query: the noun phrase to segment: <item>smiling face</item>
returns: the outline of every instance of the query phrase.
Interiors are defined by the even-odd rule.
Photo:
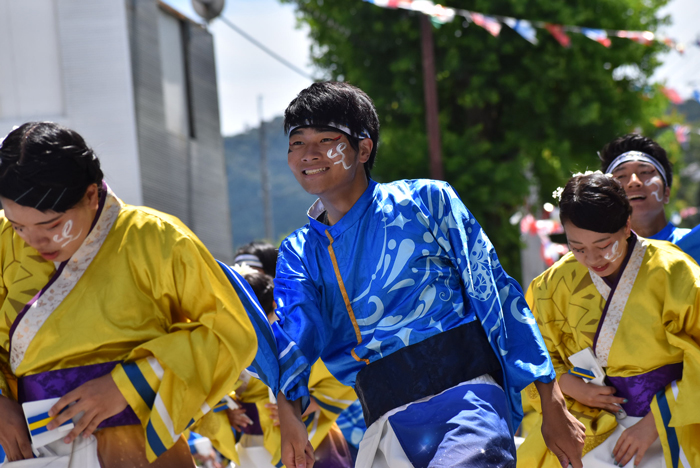
[[[662,229],[666,224],[664,205],[669,202],[670,188],[664,186],[663,179],[653,165],[642,161],[629,161],[616,168],[613,175],[622,185],[633,209],[632,220],[633,229],[638,232],[648,232]]]
[[[601,233],[579,228],[570,222],[565,222],[563,226],[567,237],[568,244],[577,261],[593,271],[601,277],[616,276],[619,271],[627,252],[627,238],[632,234],[629,220],[626,225],[616,233]]]
[[[37,250],[41,256],[47,260],[61,262],[68,260],[79,248],[87,236],[97,211],[98,201],[98,192],[96,184],[89,186],[83,199],[74,207],[62,213],[51,211],[42,212],[33,208],[20,205],[6,198],[0,198],[7,218],[15,231],[27,244]]]
[[[325,204],[346,200],[356,201],[366,188],[368,183],[363,166],[368,159],[372,148],[372,141],[368,139],[360,140],[358,151],[353,149],[345,133],[327,128],[306,127],[296,129],[291,133],[289,139],[288,164],[294,175],[306,192],[321,197]]]

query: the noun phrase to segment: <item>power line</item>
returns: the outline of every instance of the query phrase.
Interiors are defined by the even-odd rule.
[[[316,81],[316,79],[291,63],[258,41],[224,17],[225,16],[220,16],[221,21],[250,42],[272,57],[298,74],[312,81]]]

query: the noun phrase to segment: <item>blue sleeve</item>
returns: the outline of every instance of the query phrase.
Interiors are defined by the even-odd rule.
[[[258,301],[250,285],[237,273],[230,266],[218,261],[220,266],[233,286],[243,306],[246,311],[255,331],[258,344],[258,349],[251,365],[248,370],[257,378],[262,381],[273,390],[276,395],[279,390],[280,380],[280,372],[278,362],[278,352],[274,336],[266,315]]]
[[[693,258],[696,262],[700,264],[700,226],[696,226],[696,227],[686,234],[679,240],[677,241],[676,245],[680,248],[687,254]]]
[[[320,269],[312,277],[302,259],[303,247],[299,247],[300,239],[288,238],[279,249],[274,293],[277,306],[276,313],[281,319],[273,324],[273,328],[279,351],[280,389],[290,401],[302,398],[302,406],[306,408],[309,398],[308,381],[311,367],[309,363],[315,363],[331,339],[333,329],[330,317],[332,311],[321,312],[321,300],[320,285],[315,284],[320,280]],[[315,262],[321,259],[310,259]]]
[[[442,246],[447,252],[461,276],[465,298],[482,324],[491,345],[499,359],[503,368],[504,383],[510,398],[514,421],[521,419],[520,391],[535,380],[547,383],[555,379],[555,373],[544,342],[533,315],[526,302],[520,285],[507,274],[502,267],[492,244],[476,220],[459,198],[455,191],[446,182],[430,186],[427,193],[429,209],[440,230],[447,238]]]

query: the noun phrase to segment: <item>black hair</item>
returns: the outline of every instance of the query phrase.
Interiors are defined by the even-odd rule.
[[[327,81],[314,83],[307,88],[301,91],[285,110],[284,129],[287,134],[293,126],[323,127],[332,122],[344,125],[350,129],[354,134],[359,135],[366,131],[374,144],[368,161],[364,163],[365,174],[370,178],[370,172],[373,166],[377,151],[379,138],[379,121],[375,107],[371,99],[365,92],[354,86],[344,82]],[[355,152],[359,147],[359,140],[350,134],[348,139]]]
[[[567,183],[562,193],[559,204],[560,214],[560,219],[562,223],[570,222],[578,228],[601,233],[616,233],[625,226],[632,213],[632,209],[620,181],[599,172],[586,175],[579,174],[572,177]]]
[[[52,122],[28,122],[10,132],[0,145],[0,196],[11,200],[23,206],[31,207],[43,212],[47,211],[64,212],[73,207],[82,199],[91,184],[97,184],[100,191],[103,178],[99,160],[83,139],[77,132]]]
[[[265,273],[273,278],[275,277],[277,259],[278,255],[278,249],[273,245],[269,243],[260,241],[253,241],[239,248],[236,253],[235,256],[246,254],[254,255],[259,259],[262,264],[262,268]]]
[[[657,143],[653,140],[638,134],[629,134],[618,138],[606,144],[600,152],[599,155],[603,172],[607,172],[610,165],[617,157],[624,153],[631,151],[638,151],[647,154],[658,162],[663,167],[668,184],[668,188],[672,186],[673,172],[673,167],[667,156],[666,151]]]
[[[264,311],[268,315],[274,312],[273,302],[274,304],[273,292],[274,286],[272,277],[262,272],[256,272],[254,273],[248,273],[243,275],[244,279],[248,282],[251,287]]]

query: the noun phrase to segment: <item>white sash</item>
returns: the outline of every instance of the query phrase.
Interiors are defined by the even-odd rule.
[[[50,281],[51,285],[43,290],[33,299],[33,303],[21,318],[13,334],[10,357],[11,371],[16,372],[23,359],[30,344],[50,315],[56,310],[78,282],[98,252],[116,219],[123,204],[114,194],[105,183],[104,186],[106,190],[105,201],[98,219],[94,226],[80,247],[70,259],[60,265],[54,276]]]
[[[594,350],[597,360],[601,367],[607,367],[608,358],[611,347],[625,308],[640,269],[648,244],[645,239],[638,237],[626,266],[619,278],[611,299],[610,297],[611,289],[599,275],[589,270],[591,278],[598,291],[606,301],[605,315],[602,319],[603,323],[599,326],[598,338]]]

